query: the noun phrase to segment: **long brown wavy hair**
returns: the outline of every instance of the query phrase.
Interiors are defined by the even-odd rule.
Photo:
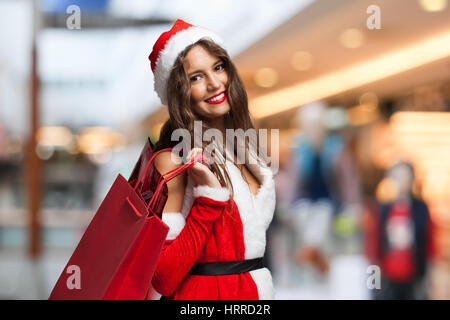
[[[194,121],[198,120],[202,120],[193,110],[191,102],[191,97],[190,82],[183,66],[187,53],[195,46],[200,45],[210,53],[218,57],[223,63],[228,76],[228,82],[226,85],[227,97],[230,107],[230,111],[225,116],[225,124],[227,129],[244,129],[242,130],[255,129],[250,116],[248,105],[248,98],[242,81],[239,76],[236,68],[225,49],[210,40],[202,39],[187,47],[180,53],[175,62],[168,80],[167,94],[168,100],[168,109],[170,117],[164,124],[160,132],[160,137],[155,147],[156,150],[175,146],[180,141],[171,141],[172,132],[177,129],[187,129],[193,138],[194,136]],[[213,163],[210,166],[211,171],[214,173],[222,185],[230,189],[233,196],[233,187],[228,173],[224,164]],[[203,120],[202,122],[202,132],[210,128]],[[209,143],[202,141],[202,149],[204,150]],[[241,165],[235,165],[240,169],[241,173],[243,168]],[[191,141],[191,148],[195,147],[193,141]]]

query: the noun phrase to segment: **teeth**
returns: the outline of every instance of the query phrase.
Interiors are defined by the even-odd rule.
[[[220,95],[215,97],[211,99],[205,100],[209,102],[214,102],[223,98],[224,97],[224,93],[220,94]]]

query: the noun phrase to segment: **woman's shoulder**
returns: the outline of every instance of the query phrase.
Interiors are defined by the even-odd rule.
[[[168,194],[168,198],[164,207],[163,212],[181,212],[183,207],[183,201],[185,193],[187,181],[187,174],[188,173],[184,172],[167,182]],[[179,162],[176,155],[169,151],[162,151],[155,157],[154,161],[154,165],[158,172],[162,175],[181,166],[182,165],[181,158]]]
[[[162,175],[163,175],[179,167],[183,164],[181,158],[177,155],[169,150],[167,151],[162,151],[155,157],[154,161],[154,165],[157,171]],[[187,183],[187,173],[183,172],[174,178],[170,180],[167,184],[170,193],[176,193],[183,194]]]
[[[164,174],[179,167],[183,164],[181,158],[174,153],[169,150],[165,151],[163,151],[158,154],[155,158],[154,160],[154,164],[158,171],[162,174]]]

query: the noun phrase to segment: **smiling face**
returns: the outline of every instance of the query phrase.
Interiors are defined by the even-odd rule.
[[[211,53],[200,45],[197,45],[190,49],[185,58],[183,64],[184,69],[188,77],[191,94],[191,104],[194,112],[206,121],[215,121],[219,118],[223,118],[226,113],[230,111],[230,105],[227,98],[227,94],[226,90],[228,81],[228,75],[223,61]]]

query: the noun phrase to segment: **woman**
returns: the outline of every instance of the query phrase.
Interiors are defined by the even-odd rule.
[[[170,228],[152,283],[157,292],[168,299],[273,299],[274,295],[270,271],[261,264],[265,249],[265,234],[273,215],[275,200],[274,184],[271,170],[260,161],[251,163],[248,158],[254,155],[254,151],[246,142],[245,150],[248,157],[242,166],[236,162],[236,148],[226,151],[221,162],[197,163],[187,172],[168,182],[168,198],[161,218]],[[161,35],[155,44],[149,58],[155,78],[155,89],[164,104],[168,105],[170,118],[163,126],[156,149],[172,147],[178,142],[170,139],[175,129],[186,129],[193,137],[195,121],[201,121],[204,129],[217,129],[225,136],[226,129],[252,129],[245,90],[235,68],[223,46],[221,39],[211,31],[177,20],[172,28]],[[161,152],[155,159],[155,167],[163,174],[181,165],[171,152]],[[192,148],[188,155],[187,160],[205,149],[206,142],[202,141],[196,148]],[[218,147],[225,145],[226,140],[216,141]]]

